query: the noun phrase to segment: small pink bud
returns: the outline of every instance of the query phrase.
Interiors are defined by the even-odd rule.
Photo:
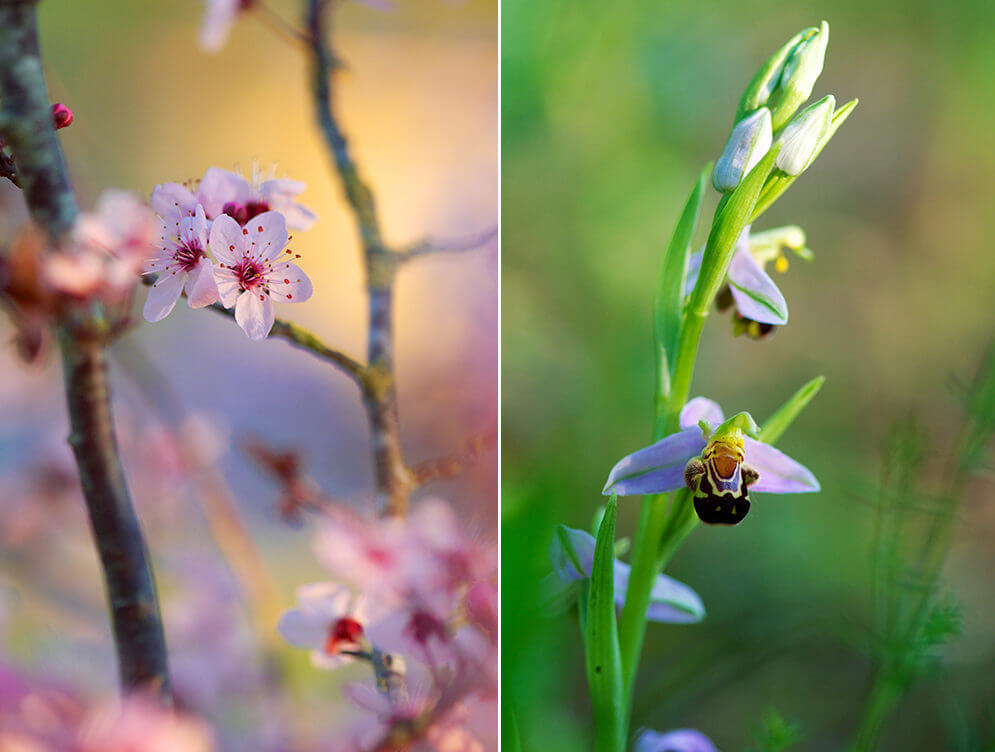
[[[54,128],[59,129],[69,126],[73,120],[73,112],[69,107],[61,103],[54,103],[51,110]]]

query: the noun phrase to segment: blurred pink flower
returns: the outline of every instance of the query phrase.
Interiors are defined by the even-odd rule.
[[[129,697],[120,704],[110,703],[100,706],[90,712],[81,725],[78,748],[79,752],[178,752],[211,752],[215,747],[211,732],[201,721],[165,709],[141,697]]]
[[[367,620],[366,603],[363,597],[355,597],[347,587],[334,583],[316,583],[302,586],[297,590],[298,608],[287,611],[279,618],[278,631],[288,642],[295,646],[310,649],[312,663],[318,667],[328,669],[338,667],[351,660],[351,656],[344,655],[342,651],[361,651],[367,649],[364,630]]]
[[[163,319],[170,313],[184,289],[191,308],[203,307],[217,301],[219,296],[212,262],[207,256],[208,238],[208,224],[203,208],[198,205],[193,217],[185,216],[163,221],[162,234],[158,255],[149,261],[144,271],[160,275],[150,290],[143,311],[146,320],[153,322]]]
[[[297,303],[307,300],[312,294],[311,282],[300,267],[288,261],[281,261],[280,257],[288,241],[286,226],[283,215],[270,211],[256,216],[248,227],[240,227],[235,220],[225,214],[217,218],[211,228],[210,247],[218,263],[215,275],[222,304],[229,308],[235,306],[235,320],[252,340],[262,340],[269,334],[274,322],[273,297],[286,302]]]
[[[430,689],[423,686],[410,687],[406,697],[388,697],[369,685],[350,684],[343,690],[355,705],[373,716],[356,726],[352,733],[356,751],[386,749],[385,742],[390,741],[390,749],[404,749],[413,752],[483,752],[483,746],[464,726],[466,713],[460,703],[441,699]]]
[[[154,216],[147,206],[132,194],[116,189],[109,189],[100,196],[96,212],[82,215],[75,226],[71,248],[50,254],[46,259],[44,273],[46,281],[57,291],[75,298],[99,297],[110,302],[118,302],[126,298],[138,283],[138,276],[157,238]]]

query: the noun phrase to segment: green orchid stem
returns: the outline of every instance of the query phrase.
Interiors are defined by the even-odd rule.
[[[619,633],[626,711],[631,713],[631,701],[637,664],[645,636],[647,610],[654,581],[693,526],[680,526],[681,514],[688,508],[687,495],[682,492],[674,495],[669,504],[667,494],[646,497],[643,501],[640,520],[634,544],[632,565],[625,604],[621,614]],[[655,441],[679,429],[679,413],[688,399],[699,340],[708,313],[688,311],[684,316],[673,377],[665,394],[661,389],[656,396]],[[688,529],[683,535],[675,534],[677,529]]]

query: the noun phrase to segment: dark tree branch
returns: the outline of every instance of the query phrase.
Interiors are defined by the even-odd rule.
[[[58,324],[71,431],[69,440],[75,453],[92,529],[105,578],[122,685],[127,690],[141,689],[155,693],[166,703],[170,702],[166,647],[152,571],[142,533],[128,491],[115,440],[107,378],[106,343],[99,338],[78,335],[81,330],[100,330],[97,312],[75,311],[80,329],[68,326],[68,319]],[[35,3],[22,0],[0,0],[0,132],[16,159],[18,176],[33,219],[47,234],[54,245],[64,244],[77,218],[78,209],[53,125],[37,38]]]
[[[392,300],[394,279],[400,257],[384,245],[373,192],[363,179],[353,158],[346,138],[334,114],[332,85],[335,56],[331,52],[326,41],[329,33],[329,4],[320,0],[307,0],[309,30],[311,47],[314,102],[318,121],[346,197],[354,215],[362,246],[368,296],[368,374],[363,393],[371,434],[378,505],[383,515],[404,516],[407,510],[408,498],[412,485],[410,473],[404,461],[400,440],[394,366],[394,345]]]

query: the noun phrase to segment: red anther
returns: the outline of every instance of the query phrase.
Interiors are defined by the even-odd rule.
[[[363,634],[363,627],[359,622],[349,617],[344,617],[337,620],[330,628],[324,649],[327,655],[334,655],[343,647],[351,647],[358,646],[360,638]]]
[[[73,113],[71,109],[62,103],[56,103],[52,105],[51,111],[53,122],[55,129],[60,129],[69,126],[73,120]]]

